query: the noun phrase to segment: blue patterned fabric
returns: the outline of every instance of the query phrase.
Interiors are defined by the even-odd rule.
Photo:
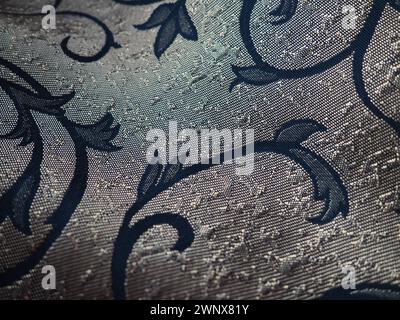
[[[399,151],[400,127],[400,2],[396,0],[343,1],[261,0],[224,1],[220,0],[145,0],[55,1],[56,29],[42,29],[44,1],[5,1],[0,6],[0,298],[59,299],[63,298],[116,299],[399,299],[400,278]],[[146,162],[147,132],[155,127],[167,131],[169,121],[176,121],[180,129],[254,129],[254,173],[239,177],[231,163],[209,164],[151,163]],[[55,266],[58,288],[45,291],[41,285],[44,265]],[[341,286],[346,264],[355,268],[356,288],[348,291]],[[349,4],[355,13],[354,28],[344,27],[348,15],[342,9]],[[249,146],[244,144],[237,149],[242,154]],[[218,158],[224,163],[224,152]]]

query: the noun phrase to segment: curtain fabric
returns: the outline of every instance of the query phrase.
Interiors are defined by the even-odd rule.
[[[306,299],[352,297],[399,298],[400,264],[399,144],[400,140],[400,2],[395,0],[342,1],[314,0],[193,0],[159,1],[155,0],[21,1],[2,0],[0,8],[0,299]],[[150,129],[168,130],[171,121],[176,121],[179,129],[254,129],[254,173],[244,176],[235,175],[235,164],[208,166],[151,165],[146,161],[147,135]],[[54,266],[56,289],[44,290],[42,267]],[[350,269],[357,289],[347,291],[341,286]],[[46,4],[55,8],[54,22],[48,8],[41,13]]]

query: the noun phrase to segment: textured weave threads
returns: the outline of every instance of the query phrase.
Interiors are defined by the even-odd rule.
[[[3,274],[13,274],[17,279],[0,288],[0,298],[58,299],[62,298],[111,299],[116,296],[115,264],[127,273],[122,289],[128,299],[222,299],[312,299],[341,286],[342,266],[349,264],[355,268],[357,284],[399,286],[400,218],[398,211],[399,139],[396,125],[399,115],[400,11],[390,0],[382,7],[383,1],[290,1],[291,10],[278,10],[280,1],[180,0],[132,6],[109,0],[80,2],[63,0],[57,8],[57,29],[44,31],[41,27],[41,15],[23,16],[3,12],[38,13],[46,2],[34,1],[3,1],[0,5],[0,77],[0,193],[2,197],[17,184],[24,196],[34,189],[29,210],[21,210],[21,196],[14,207],[28,215],[31,233],[12,219],[12,201],[17,193],[13,191],[0,208],[0,283],[9,279]],[[255,141],[276,143],[282,149],[256,153],[254,173],[246,178],[237,176],[233,165],[219,165],[178,179],[153,196],[149,193],[141,201],[137,191],[146,172],[146,134],[151,127],[168,131],[168,120],[177,120],[179,128],[255,129]],[[327,130],[316,130],[295,142],[298,150],[277,134],[294,121],[313,121]],[[36,138],[43,143],[43,152],[34,152],[41,143],[33,140],[21,145],[24,136],[3,137],[15,128],[22,113]],[[57,273],[57,290],[43,291],[41,267],[47,264],[53,265]],[[342,6],[352,4],[358,15],[356,29],[347,30],[342,27]],[[123,269],[117,239],[135,239],[137,229],[144,232],[133,245]],[[35,254],[49,240],[42,257],[20,276],[12,270]],[[332,221],[316,224],[308,220],[330,208],[336,213]],[[35,174],[23,184],[18,182],[32,161]],[[314,195],[325,187],[336,205]],[[193,239],[176,244],[187,229],[193,230]],[[151,219],[160,224],[147,228]],[[303,131],[295,127],[294,138]],[[25,115],[31,109],[33,122]],[[42,103],[47,110],[37,110]],[[328,68],[324,61],[333,61]]]

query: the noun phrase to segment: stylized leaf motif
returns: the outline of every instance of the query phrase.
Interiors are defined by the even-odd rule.
[[[175,7],[175,5],[170,3],[166,4],[163,4],[156,8],[153,12],[150,17],[145,23],[137,25],[135,25],[136,28],[140,30],[144,30],[153,28],[162,24],[168,19],[170,15],[173,11]]]
[[[78,134],[88,147],[98,150],[103,151],[115,151],[120,149],[120,147],[114,146],[110,141],[114,139],[117,135],[119,131],[120,125],[118,124],[112,128],[111,126],[114,120],[111,114],[107,113],[104,117],[94,124],[88,125],[84,125],[74,124],[75,129]]]
[[[185,39],[190,40],[197,41],[198,39],[197,32],[196,28],[191,19],[188,13],[185,5],[180,5],[178,11],[178,24],[180,33]]]
[[[39,130],[31,114],[31,109],[36,111],[55,116],[60,116],[65,112],[60,107],[66,103],[73,97],[73,93],[57,97],[48,96],[44,97],[21,86],[0,78],[0,87],[6,92],[13,102],[18,112],[18,119],[15,128],[10,132],[0,137],[7,139],[14,139],[23,138],[19,145],[26,145],[33,142],[34,146],[31,159],[23,173],[11,187],[0,196],[0,224],[9,216],[15,228],[21,232],[27,235],[31,234],[29,215],[30,206],[37,191],[40,183],[40,168],[43,157],[43,144]]]
[[[343,217],[346,217],[348,210],[348,203],[347,194],[343,186],[336,173],[331,171],[325,162],[304,150],[294,148],[289,151],[295,156],[299,158],[298,162],[302,164],[303,168],[309,172],[313,182],[315,191],[314,196],[315,200],[322,200],[326,203],[320,215],[313,218],[309,218],[309,221],[316,224],[324,224],[332,221],[337,215],[341,213]]]
[[[71,121],[63,115],[63,110],[59,108],[74,96],[74,92],[58,97],[52,96],[50,92],[26,72],[10,62],[0,57],[0,64],[7,68],[30,85],[34,92],[4,79],[0,78],[0,86],[11,98],[18,112],[18,119],[16,127],[9,133],[0,137],[10,139],[23,138],[21,144],[32,142],[34,146],[30,162],[23,173],[11,187],[0,196],[0,224],[8,215],[16,229],[26,234],[31,234],[29,219],[29,211],[40,182],[40,169],[43,158],[43,142],[37,125],[31,114],[32,109],[53,116],[68,132],[74,144],[76,161],[73,176],[60,204],[47,221],[53,227],[50,231],[30,256],[11,267],[5,268],[0,274],[0,286],[7,286],[20,279],[38,264],[61,234],[81,200],[86,189],[88,176],[88,166],[87,147],[92,146],[103,150],[114,151],[121,148],[112,145],[110,141],[118,132],[119,126],[111,127],[114,120],[111,114],[107,114],[97,123],[93,125],[80,125]],[[97,135],[96,139],[92,135]]]
[[[19,85],[11,83],[5,80],[0,80],[0,86],[7,94],[10,97],[14,104],[18,113],[18,119],[15,128],[7,134],[0,137],[11,139],[23,138],[20,144],[22,146],[26,145],[32,142],[34,138],[34,134],[38,134],[38,130],[30,112],[32,110],[55,116],[59,116],[64,114],[64,110],[60,108],[69,101],[73,96],[73,94],[69,94],[57,97],[50,96],[48,97],[44,97],[25,88]]]
[[[284,23],[288,21],[295,15],[298,5],[298,0],[281,0],[279,6],[275,9],[270,12],[270,15],[277,17],[281,17],[281,19],[276,21],[272,21],[271,24],[275,25],[279,25]]]
[[[322,300],[400,300],[400,287],[388,284],[368,283],[362,283],[356,285],[356,289],[344,289],[340,287],[326,291],[319,299]]]
[[[232,91],[235,86],[240,83],[244,82],[253,85],[265,85],[273,82],[279,79],[279,76],[272,70],[268,70],[254,66],[246,67],[242,67],[232,66],[232,70],[235,74],[237,78],[230,86],[229,90]]]
[[[147,192],[152,188],[155,188],[159,177],[164,167],[160,164],[152,164],[154,165],[149,165],[147,166],[140,182],[139,183],[137,193],[137,198],[141,198],[148,193]]]
[[[182,171],[183,165],[179,163],[178,159],[175,160],[176,164],[168,164],[163,165],[157,162],[157,158],[158,150],[155,156],[154,164],[149,164],[146,168],[141,180],[138,185],[138,202],[150,194],[158,193],[158,189],[159,190],[167,188],[176,181],[179,180],[179,175]]]
[[[337,215],[341,213],[343,217],[346,217],[348,210],[348,201],[347,192],[339,176],[331,167],[327,162],[310,150],[300,146],[300,143],[304,141],[311,135],[319,131],[326,131],[326,128],[313,120],[303,120],[299,121],[293,121],[288,123],[281,129],[277,132],[275,140],[278,143],[285,143],[288,149],[288,155],[303,167],[309,174],[312,180],[314,187],[314,196],[315,200],[323,200],[325,203],[324,209],[320,215],[309,219],[310,222],[317,224],[324,224],[332,221]]]
[[[37,191],[40,178],[40,172],[31,172],[34,170],[27,170],[9,190],[0,197],[0,223],[2,223],[7,216],[9,216],[15,228],[26,235],[31,235],[31,231],[29,217],[29,211],[32,200]]]
[[[186,0],[179,0],[175,3],[163,4],[156,8],[146,22],[135,26],[138,30],[146,30],[154,27],[161,26],[157,34],[154,46],[154,52],[158,60],[162,55],[174,41],[177,35],[181,34],[185,39],[194,41],[198,40],[197,31],[187,11],[185,4]]]
[[[308,120],[306,121],[300,121],[302,122],[295,121],[291,122],[279,130],[278,131],[275,136],[275,141],[285,143],[300,143],[306,140],[313,134],[319,131],[325,131],[326,128],[312,120]]]
[[[26,108],[30,110],[33,110],[50,115],[57,116],[63,115],[65,111],[60,108],[65,104],[75,95],[69,94],[57,97],[42,97],[37,94],[30,91],[20,86],[13,84],[7,91],[12,100],[17,104],[16,108]]]
[[[178,164],[166,164],[164,167],[164,169],[161,176],[159,186],[165,185],[172,182],[181,171],[182,169],[182,164],[180,163],[176,163]]]
[[[10,268],[5,269],[0,275],[0,286],[6,286],[20,279],[38,264],[61,234],[81,200],[87,187],[88,172],[89,168],[87,153],[87,144],[76,130],[77,124],[71,121],[64,116],[62,116],[58,119],[61,124],[69,133],[73,141],[75,148],[75,167],[73,175],[68,187],[59,206],[45,222],[52,225],[52,229],[42,242],[36,247],[34,252],[29,257]],[[34,159],[35,155],[42,157],[40,152],[33,152],[31,163],[36,167],[32,172],[40,173],[40,166],[41,160]],[[108,114],[106,116],[107,121],[100,121],[102,128],[110,127],[113,121],[112,115]],[[120,149],[120,147],[112,146],[112,151]],[[42,144],[34,143],[35,148],[42,146]],[[30,172],[29,165],[25,172]],[[118,125],[112,129],[118,130]],[[110,143],[106,143],[107,149]]]
[[[154,45],[154,52],[158,60],[161,56],[166,50],[173,42],[178,34],[179,30],[178,28],[176,19],[169,19],[161,26],[156,38]]]
[[[30,113],[25,110],[21,110],[19,111],[18,112],[18,117],[16,125],[13,130],[8,133],[4,135],[0,136],[1,138],[10,139],[15,139],[22,138],[21,142],[18,144],[21,146],[25,146],[31,143],[33,140],[34,133],[33,132],[34,128],[32,128],[31,124],[33,121],[31,116]]]

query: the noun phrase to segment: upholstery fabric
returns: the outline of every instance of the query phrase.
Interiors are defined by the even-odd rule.
[[[311,299],[352,295],[399,298],[400,270],[400,204],[399,200],[400,156],[400,2],[395,0],[166,0],[90,0],[84,1],[2,0],[0,8],[0,299]],[[177,121],[179,128],[255,129],[255,171],[249,176],[238,176],[232,163],[212,166],[150,166],[146,159],[146,133],[154,127],[168,131],[169,121]],[[358,291],[347,292],[340,289],[345,264],[354,267]],[[56,267],[57,290],[44,290],[41,285],[43,265]],[[56,29],[42,29],[42,7],[49,4],[56,8]],[[355,28],[344,28],[343,6],[352,5],[357,16]]]

